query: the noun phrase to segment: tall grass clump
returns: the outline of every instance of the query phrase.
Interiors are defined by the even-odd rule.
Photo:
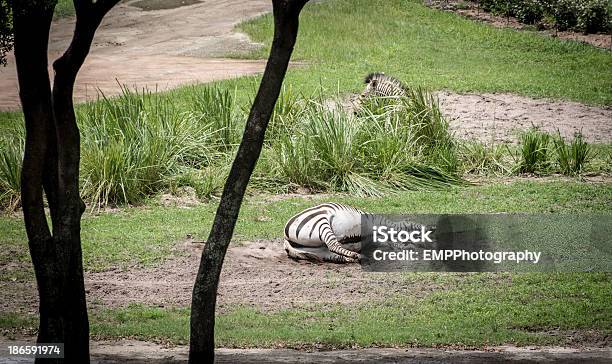
[[[458,148],[435,99],[425,91],[414,89],[407,96],[392,100],[366,101],[363,114],[355,115],[341,104],[331,105],[321,97],[302,97],[287,86],[283,90],[276,105],[261,156],[252,179],[251,190],[271,192],[285,192],[302,186],[314,191],[345,192],[363,196],[378,195],[404,189],[433,188],[464,183],[459,176]],[[76,110],[81,134],[81,161],[80,180],[82,197],[93,209],[109,205],[136,204],[162,191],[177,191],[184,187],[193,187],[199,198],[208,198],[219,193],[222,189],[246,119],[245,105],[237,104],[234,92],[214,86],[193,88],[186,96],[187,105],[176,106],[166,95],[122,88],[122,94],[113,99],[102,96],[96,101],[79,105]],[[9,138],[0,136],[0,205],[13,208],[19,204],[19,179],[23,149],[23,130]]]
[[[521,173],[525,173],[548,172],[550,169],[552,156],[549,144],[550,144],[552,138],[548,133],[542,132],[538,129],[533,127],[520,134],[519,140],[520,146],[520,159],[517,170]]]
[[[238,122],[243,119],[235,102],[235,91],[233,95],[229,90],[226,90],[214,85],[201,88],[192,87],[191,98],[192,111],[195,116],[200,119],[199,123],[205,123],[214,133],[212,141],[217,148],[226,151],[232,149],[235,145],[239,143],[241,135],[241,124]]]
[[[122,95],[112,100],[104,97],[96,102],[89,103],[78,109],[78,118],[82,134],[81,173],[82,195],[95,206],[114,204],[135,203],[167,186],[169,177],[176,175],[184,165],[196,167],[206,164],[212,154],[210,150],[212,136],[216,131],[213,127],[192,114],[176,110],[171,102],[153,93],[132,91],[124,87]]]
[[[508,156],[508,148],[504,145],[489,145],[479,142],[471,141],[473,142],[466,142],[461,144],[461,148],[460,156],[463,169],[465,173],[485,175],[491,174],[496,175],[506,175],[511,172],[511,168],[506,160]]]
[[[297,124],[299,119],[302,115],[306,102],[305,98],[294,91],[293,87],[290,85],[283,85],[278,99],[273,110],[266,132],[266,144],[269,145],[279,141],[284,138],[284,136],[294,134],[294,128]]]
[[[592,149],[584,139],[581,133],[577,133],[569,145],[561,136],[558,132],[557,135],[554,139],[554,143],[556,155],[556,160],[559,166],[560,170],[564,175],[573,176],[578,175],[584,168],[587,163],[592,159],[593,155]]]
[[[0,137],[0,207],[10,211],[15,210],[21,204],[20,194],[21,180],[21,167],[23,158],[25,139],[25,133],[22,124],[13,128],[7,133]]]
[[[365,100],[356,116],[339,105],[333,106],[311,100],[296,124],[294,136],[286,136],[273,146],[278,151],[271,156],[276,161],[274,171],[279,177],[290,183],[334,191],[343,191],[359,195],[378,195],[399,189],[429,188],[462,183],[456,172],[458,164],[455,145],[447,123],[440,113],[437,102],[428,93],[415,89],[414,94],[391,101]]]
[[[278,141],[271,146],[271,153],[269,157],[272,161],[273,165],[277,168],[276,174],[283,177],[287,184],[297,186],[301,186],[316,190],[320,190],[324,189],[326,184],[320,180],[321,176],[318,170],[317,160],[311,155],[312,149],[312,144],[308,135],[304,135],[303,132],[296,135],[286,134],[280,135]]]

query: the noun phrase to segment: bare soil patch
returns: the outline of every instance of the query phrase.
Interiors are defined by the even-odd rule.
[[[612,109],[585,105],[577,102],[537,99],[509,94],[460,94],[444,91],[436,93],[443,113],[449,120],[451,129],[458,138],[465,139],[476,139],[487,143],[516,142],[518,133],[534,126],[551,133],[559,132],[563,137],[572,138],[576,132],[582,132],[586,140],[593,143],[612,143]]]
[[[493,15],[480,9],[477,2],[465,0],[426,0],[424,4],[443,10],[450,11],[465,17],[475,20],[485,22],[499,28],[511,28],[519,30],[524,30],[537,31],[539,35],[547,36],[589,44],[601,48],[612,50],[612,35],[603,33],[587,34],[569,31],[558,31],[551,26],[546,26],[545,24],[535,25],[529,25],[519,22],[516,18]]]
[[[353,304],[378,300],[404,294],[416,298],[423,297],[431,292],[456,287],[465,275],[461,274],[449,275],[446,284],[434,283],[423,274],[410,275],[390,274],[381,275],[364,272],[358,264],[348,265],[320,264],[293,261],[287,258],[280,239],[269,241],[257,241],[234,244],[229,248],[223,268],[218,297],[218,307],[221,312],[235,306],[249,306],[264,311],[276,310],[322,304]],[[127,271],[111,271],[85,274],[89,301],[107,307],[120,307],[135,303],[162,306],[186,306],[190,304],[192,289],[203,245],[188,239],[177,248],[180,256],[167,260],[155,267],[131,269]]]

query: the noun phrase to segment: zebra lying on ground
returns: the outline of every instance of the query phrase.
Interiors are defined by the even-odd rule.
[[[290,258],[296,259],[342,263],[359,262],[362,236],[361,228],[362,216],[370,226],[381,225],[393,226],[399,229],[408,230],[420,229],[422,225],[405,222],[400,224],[391,223],[379,215],[369,214],[350,206],[334,203],[324,203],[303,211],[289,219],[284,229],[284,248]]]
[[[363,92],[358,97],[355,103],[355,111],[361,110],[361,106],[366,99],[370,97],[398,97],[405,96],[409,89],[399,80],[391,76],[386,75],[380,71],[376,73],[371,73],[366,76],[364,82],[366,86]]]

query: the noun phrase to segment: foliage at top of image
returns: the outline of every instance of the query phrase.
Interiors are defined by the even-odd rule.
[[[6,54],[12,49],[13,45],[13,41],[12,20],[11,10],[9,5],[8,0],[0,0],[0,67],[6,65]]]
[[[608,0],[515,0],[511,1],[505,0],[480,0],[479,3],[483,10],[498,14],[516,17],[520,21],[527,24],[535,24],[542,21],[554,23],[555,27],[560,30],[574,30],[589,33],[604,32],[609,31],[611,26],[609,14],[610,10],[610,5]]]

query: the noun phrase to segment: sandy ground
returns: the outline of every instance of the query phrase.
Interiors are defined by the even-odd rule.
[[[288,259],[279,240],[241,243],[230,248],[223,268],[218,298],[218,307],[221,313],[227,308],[238,305],[255,307],[259,310],[276,310],[320,304],[351,304],[381,300],[394,295],[409,294],[413,297],[422,297],[430,292],[452,288],[456,286],[451,282],[444,286],[419,281],[417,275],[410,279],[397,274],[385,274],[384,279],[378,274],[373,274],[362,271],[359,265],[314,264],[307,262],[298,262]],[[190,303],[191,292],[203,244],[187,242],[180,248],[186,255],[165,262],[155,267],[124,272],[113,272],[91,273],[87,275],[86,289],[93,302],[99,302],[105,306],[125,306],[132,302],[143,302],[154,305],[185,306]],[[458,274],[455,278],[458,284],[462,276]]]
[[[586,140],[593,143],[612,143],[612,109],[608,109],[585,105],[577,102],[557,101],[538,99],[509,94],[459,94],[448,92],[437,92],[437,96],[443,113],[447,116],[452,130],[456,136],[462,139],[476,139],[486,143],[501,142],[516,142],[518,133],[533,126],[537,126],[542,130],[556,134],[557,129],[563,137],[570,138],[577,132],[582,132]]]
[[[608,348],[603,349],[593,348],[574,349],[559,347],[540,348],[536,347],[525,347],[502,346],[487,348],[483,350],[446,350],[415,348],[402,349],[392,348],[384,348],[306,352],[288,349],[216,349],[216,363],[248,363],[252,364],[285,363],[364,363],[442,364],[447,363],[465,364],[472,363],[591,363],[609,363],[612,356],[612,350]],[[92,363],[118,364],[123,363],[145,363],[149,364],[174,363],[187,363],[188,348],[184,346],[174,347],[164,347],[153,343],[131,340],[122,340],[114,342],[104,341],[91,343]],[[34,339],[13,341],[0,338],[0,363],[4,364],[33,363],[31,359],[8,356],[7,346],[32,343]]]
[[[238,60],[213,58],[230,53],[246,52],[258,46],[250,41],[246,35],[232,32],[233,27],[243,20],[271,11],[271,2],[266,0],[205,0],[199,1],[155,0],[157,10],[145,10],[132,5],[134,1],[122,2],[110,11],[97,31],[91,51],[79,74],[75,90],[75,100],[80,101],[97,97],[98,88],[107,95],[114,95],[120,92],[119,83],[152,90],[164,90],[173,88],[179,85],[205,82],[263,72],[265,61]],[[17,80],[14,58],[9,55],[7,68],[0,68],[0,110],[18,109],[19,105]],[[56,59],[68,46],[74,26],[74,17],[53,22],[50,38],[49,51],[50,60]],[[180,3],[193,4],[184,6]]]
[[[218,297],[218,310],[222,312],[237,305],[254,307],[260,310],[266,311],[330,303],[350,304],[380,300],[400,294],[408,294],[416,298],[423,297],[431,292],[454,288],[462,281],[463,274],[454,275],[443,285],[420,281],[418,273],[409,278],[395,273],[373,274],[362,271],[359,265],[314,264],[307,262],[297,262],[287,258],[280,239],[279,240],[247,242],[230,246],[224,263]],[[177,257],[169,259],[153,267],[142,268],[136,267],[126,271],[114,270],[85,274],[86,290],[90,307],[125,307],[132,303],[139,303],[158,306],[189,306],[192,290],[203,245],[188,239],[176,245]],[[33,277],[27,281],[0,282],[0,290],[6,297],[0,304],[0,309],[8,312],[21,311],[36,313],[37,299]]]

